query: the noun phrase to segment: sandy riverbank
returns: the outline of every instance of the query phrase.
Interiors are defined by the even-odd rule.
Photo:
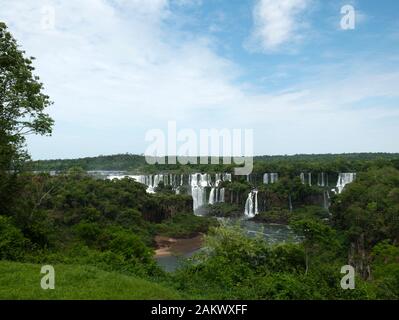
[[[160,236],[156,236],[155,239],[157,246],[155,253],[155,257],[159,257],[177,255],[183,255],[199,249],[202,247],[204,236],[202,233],[194,237],[185,239],[183,238],[175,238]]]

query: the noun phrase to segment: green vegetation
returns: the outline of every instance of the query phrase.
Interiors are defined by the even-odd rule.
[[[193,237],[199,233],[206,233],[211,226],[215,226],[217,223],[215,219],[210,217],[201,217],[195,216],[191,214],[179,214],[169,219],[162,223],[156,225],[156,233],[160,235],[165,236],[179,238],[188,238]]]
[[[373,285],[359,278],[356,281],[356,290],[343,291],[340,286],[340,268],[344,263],[344,258],[330,259],[327,264],[324,260],[325,256],[334,256],[335,252],[327,246],[318,246],[319,243],[312,242],[313,249],[310,254],[312,262],[308,272],[306,272],[306,267],[303,244],[292,244],[268,245],[262,238],[248,238],[240,229],[223,227],[215,229],[207,239],[207,250],[194,257],[192,262],[176,272],[171,283],[176,289],[187,293],[195,298],[218,299],[365,299],[376,298]],[[321,258],[317,257],[327,248],[328,250]]]
[[[290,177],[298,175],[298,172],[324,172],[333,175],[337,172],[356,171],[362,171],[373,165],[385,166],[395,161],[399,158],[399,154],[385,153],[349,153],[347,154],[299,155],[287,156],[258,156],[254,157],[254,165],[253,174],[262,174],[266,172],[277,172],[282,175]],[[190,164],[185,165],[177,164],[163,164],[147,165],[144,155],[127,154],[106,155],[76,159],[39,160],[30,162],[28,167],[32,170],[43,171],[66,171],[72,167],[80,167],[86,170],[109,170],[146,173],[172,172],[177,173],[202,172],[233,172],[235,165],[224,165],[219,158],[219,165],[209,164]],[[260,175],[259,180],[263,179]]]
[[[172,299],[180,299],[181,297],[176,291],[146,280],[131,276],[127,276],[113,272],[106,272],[94,267],[75,265],[55,265],[54,267],[56,274],[56,290],[43,290],[40,286],[41,272],[41,265],[30,264],[26,263],[4,262],[0,262],[0,299],[32,299],[36,300],[40,299],[91,299],[100,300],[111,299],[136,300],[157,299],[161,300]]]
[[[399,299],[399,156],[395,154],[363,154],[256,157],[252,177],[223,183],[229,202],[208,207],[211,216],[236,217],[252,186],[258,185],[258,198],[262,206],[258,221],[288,223],[302,238],[302,242],[271,245],[262,238],[250,237],[238,227],[220,227],[214,217],[195,217],[192,212],[191,196],[174,194],[168,186],[159,184],[156,194],[147,194],[145,186],[127,178],[120,180],[98,180],[87,175],[86,170],[121,170],[151,172],[170,170],[174,172],[230,172],[234,165],[161,165],[149,166],[144,163],[144,157],[130,154],[70,160],[27,162],[28,157],[24,144],[26,134],[50,134],[53,122],[44,111],[51,103],[37,77],[33,75],[32,58],[26,58],[4,24],[0,24],[0,122],[0,299],[174,299],[178,298],[239,299]],[[169,275],[159,268],[154,258],[155,236],[191,237],[200,233],[207,234],[205,247],[180,269]],[[332,196],[330,210],[315,205],[322,194],[323,189],[302,184],[297,174],[301,171],[324,172],[330,180],[341,171],[356,171],[359,177],[340,194]],[[40,288],[40,265],[52,264],[56,270],[56,289],[45,291]],[[356,290],[344,290],[340,287],[341,267],[348,264],[356,268]],[[267,185],[261,184],[263,172],[278,172],[280,176],[278,183]],[[34,174],[28,168],[41,171],[60,170],[61,174],[53,177],[46,173]]]

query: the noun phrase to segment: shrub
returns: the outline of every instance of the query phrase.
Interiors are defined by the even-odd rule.
[[[4,216],[0,216],[0,259],[12,260],[16,260],[20,259],[23,255],[24,251],[27,241],[24,237],[21,231],[14,226],[11,222],[10,218]]]

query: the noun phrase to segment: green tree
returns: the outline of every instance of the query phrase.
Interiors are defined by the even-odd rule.
[[[305,274],[307,274],[309,269],[309,260],[312,255],[315,256],[324,248],[331,248],[338,247],[338,243],[336,238],[334,229],[327,225],[315,219],[309,218],[304,219],[295,221],[291,224],[294,230],[304,238],[303,243],[305,255]]]
[[[17,172],[20,170],[22,163],[29,157],[24,149],[26,135],[31,134],[38,134],[42,135],[51,134],[51,129],[54,121],[44,112],[45,108],[51,105],[49,97],[43,93],[43,84],[39,82],[39,78],[33,74],[32,58],[25,57],[25,52],[20,49],[16,41],[8,30],[6,24],[0,21],[0,213],[8,213],[13,199],[13,195],[17,186],[15,179]]]
[[[10,211],[7,207],[12,201],[13,187],[15,183],[15,175],[20,170],[22,163],[29,157],[24,149],[26,135],[31,134],[47,135],[51,133],[53,121],[44,111],[52,103],[47,95],[43,94],[43,86],[38,77],[33,74],[34,68],[32,65],[33,58],[27,58],[24,51],[21,51],[16,41],[8,30],[6,24],[0,21],[0,211]]]
[[[11,218],[0,216],[0,260],[4,259],[15,260],[19,258],[23,255],[24,248],[27,242],[20,230],[15,227],[11,222]]]

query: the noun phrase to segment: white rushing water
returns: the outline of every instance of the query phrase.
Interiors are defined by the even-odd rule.
[[[328,186],[328,176],[326,173],[322,172],[317,174],[317,186],[321,187],[325,187]],[[299,177],[302,183],[302,184],[306,184],[310,186],[312,186],[312,174],[313,173],[309,172],[306,174],[303,172],[301,172]]]
[[[209,199],[208,203],[212,205],[212,204],[216,203],[218,199],[217,198],[218,189],[217,189],[214,187],[212,187],[212,188],[209,195]]]
[[[318,174],[318,186],[323,187],[325,186],[325,174],[326,173],[322,172]]]
[[[344,189],[347,184],[351,183],[355,180],[356,176],[356,173],[350,172],[348,173],[339,173],[338,179],[336,187],[338,193],[341,193]]]
[[[303,172],[301,172],[300,175],[300,177],[302,184],[309,184],[307,185],[312,186],[312,174],[313,173],[309,172],[306,174]]]
[[[218,173],[214,174],[204,173],[195,173],[187,175],[179,174],[132,175],[124,175],[123,172],[111,172],[106,179],[123,179],[125,176],[131,178],[142,184],[147,186],[147,193],[155,193],[157,188],[162,181],[165,186],[171,186],[176,193],[179,194],[182,186],[188,186],[187,193],[191,195],[193,200],[193,210],[195,214],[201,215],[202,211],[201,209],[207,205],[225,202],[225,190],[222,186],[222,181],[232,181],[232,175],[229,173]],[[244,215],[248,218],[252,218],[258,214],[258,191],[255,189],[249,193],[245,203]],[[344,189],[346,185],[354,181],[356,177],[356,173],[350,172],[339,173],[336,186],[332,191],[340,194]],[[263,176],[263,184],[271,184],[277,182],[279,177],[277,173],[265,173]],[[325,188],[328,187],[328,175],[323,172],[317,174],[317,186]],[[301,172],[300,177],[302,184],[312,185],[312,172]],[[328,209],[330,205],[330,195],[327,189],[323,193],[323,208]],[[289,210],[293,210],[291,196],[289,196]],[[233,196],[229,197],[233,202]]]
[[[231,181],[232,177],[231,173],[217,173],[213,176],[207,173],[195,173],[188,176],[188,184],[189,188],[188,193],[193,197],[193,209],[194,213],[198,213],[200,208],[204,206],[208,203],[212,205],[213,204],[225,201],[225,189],[220,186],[223,181]],[[160,182],[163,182],[165,186],[172,186],[173,190],[178,194],[180,194],[180,187],[187,184],[187,179],[185,180],[183,174],[167,174],[145,175],[126,175],[122,174],[112,174],[107,176],[107,179],[121,179],[128,177],[133,179],[147,186],[146,192],[151,193],[155,193],[157,187],[159,186]],[[207,198],[207,191],[211,187],[208,200]]]
[[[193,198],[193,207],[194,213],[198,214],[201,208],[205,206],[207,203],[211,205],[225,201],[225,188],[220,188],[220,184],[224,181],[231,181],[231,177],[232,177],[230,173],[216,173],[213,180],[210,174],[205,174],[195,173],[190,176],[189,181],[191,188],[191,194]],[[207,202],[206,195],[207,188],[211,188],[208,201]]]
[[[323,205],[324,209],[329,210],[330,204],[330,195],[328,190],[325,190],[323,193]]]
[[[131,178],[138,182],[147,186],[147,193],[154,193],[160,182],[164,182],[164,185],[168,185],[172,186],[176,193],[178,193],[178,189],[183,183],[183,175],[166,174],[146,175],[126,175],[121,174],[117,175],[108,175],[106,179],[122,179],[126,177]]]
[[[197,213],[199,208],[203,207],[206,203],[206,188],[211,186],[210,183],[210,175],[206,173],[203,174],[199,173],[194,173],[196,174],[191,174],[189,177],[189,184],[191,187],[191,193],[193,200],[193,209],[194,213]]]
[[[263,183],[265,184],[274,183],[278,181],[278,173],[265,173],[263,176]]]
[[[256,190],[252,190],[248,195],[245,205],[244,215],[248,218],[252,218],[259,213],[258,210],[258,191]]]
[[[305,184],[305,175],[302,171],[300,174],[300,177],[302,184]]]

